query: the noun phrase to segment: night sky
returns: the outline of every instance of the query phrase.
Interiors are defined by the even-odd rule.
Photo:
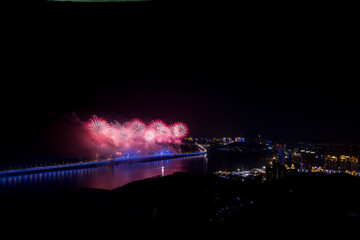
[[[251,9],[247,12],[245,7],[237,9],[225,5],[203,8],[198,5],[168,5],[157,2],[138,5],[102,5],[92,6],[40,4],[39,14],[33,20],[20,22],[16,28],[9,28],[5,57],[6,61],[3,79],[7,79],[2,88],[2,124],[4,128],[2,149],[17,149],[25,146],[29,149],[41,142],[41,136],[59,119],[74,113],[80,120],[85,121],[94,114],[109,120],[127,121],[134,117],[141,118],[146,122],[159,118],[168,123],[183,121],[189,126],[189,135],[197,137],[238,137],[252,138],[259,134],[270,139],[282,141],[360,142],[359,114],[358,67],[356,63],[355,34],[351,27],[316,10],[309,11],[305,18],[302,11],[286,12],[280,10],[268,11],[266,6]]]

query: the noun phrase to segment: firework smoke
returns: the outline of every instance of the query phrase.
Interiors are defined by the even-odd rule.
[[[180,122],[175,123],[169,126],[159,119],[151,121],[147,126],[142,120],[136,118],[126,123],[120,123],[116,121],[109,123],[104,119],[93,115],[84,125],[89,134],[90,139],[99,146],[103,148],[107,148],[119,151],[125,150],[126,151],[141,151],[152,152],[156,151],[160,148],[172,143],[179,144],[183,138],[188,134],[188,128],[184,123]]]

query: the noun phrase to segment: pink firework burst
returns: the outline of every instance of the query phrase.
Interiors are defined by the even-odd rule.
[[[134,119],[130,121],[128,126],[129,132],[133,139],[134,137],[135,139],[143,137],[145,129],[145,123],[138,119]]]
[[[94,115],[84,124],[84,125],[92,140],[95,141],[102,146],[107,146],[119,148],[126,147],[124,148],[134,147],[140,144],[148,147],[155,146],[159,143],[165,144],[168,143],[181,143],[181,141],[188,133],[188,128],[184,123],[180,122],[175,123],[170,126],[158,119],[151,121],[151,123],[146,126],[144,122],[137,118],[133,119],[129,122],[123,124],[116,121],[109,123],[105,120]]]
[[[121,126],[118,130],[118,134],[119,138],[120,138],[124,141],[125,141],[129,140],[131,136],[130,131],[126,126]]]
[[[150,128],[152,128],[155,134],[157,141],[161,142],[165,140],[169,137],[170,137],[170,130],[168,126],[161,120],[153,120],[150,124]]]
[[[144,135],[144,139],[149,142],[153,141],[155,138],[155,134],[153,130],[149,129],[145,131]]]
[[[174,124],[171,127],[172,137],[175,138],[183,138],[187,135],[188,131],[188,130],[187,126],[183,123],[182,122],[178,122]]]
[[[109,139],[111,139],[113,143],[117,146],[119,145],[129,138],[128,136],[129,134],[127,128],[121,125],[118,121],[114,121],[114,123],[110,123],[109,132],[107,135],[108,135]]]
[[[93,139],[101,143],[109,132],[110,131],[110,127],[108,123],[104,119],[100,118],[95,115],[94,114],[85,125],[88,130],[90,134]]]

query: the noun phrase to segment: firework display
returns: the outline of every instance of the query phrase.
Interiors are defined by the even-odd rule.
[[[151,122],[149,127],[153,130],[155,137],[158,142],[165,142],[170,139],[171,135],[170,134],[170,129],[162,120],[156,119],[158,120],[154,120]]]
[[[176,123],[171,126],[171,131],[173,135],[174,138],[182,138],[186,136],[188,132],[188,128],[187,127],[184,123],[180,122]]]
[[[110,144],[117,147],[126,146],[130,146],[138,144],[165,143],[180,143],[183,138],[188,134],[188,128],[184,123],[180,122],[175,123],[169,126],[161,120],[157,119],[152,121],[147,125],[139,119],[133,119],[130,121],[123,124],[117,121],[109,123],[104,119],[93,115],[84,125],[88,131],[91,139],[99,144]]]
[[[110,132],[114,132],[110,130],[112,130],[116,128],[112,128],[104,119],[99,118],[95,115],[92,116],[92,117],[85,125],[88,129],[90,133],[92,138],[96,141],[101,142],[107,137],[111,135]]]
[[[144,135],[145,129],[145,125],[141,120],[137,119],[133,119],[133,121],[132,119],[128,125],[127,123],[129,131],[133,139],[141,139]]]

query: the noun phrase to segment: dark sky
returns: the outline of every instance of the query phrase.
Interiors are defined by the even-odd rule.
[[[43,3],[35,6],[36,15],[24,8],[15,12],[23,17],[16,25],[5,29],[4,57],[5,61],[1,100],[2,104],[3,148],[18,146],[19,139],[25,139],[25,146],[35,142],[53,121],[66,114],[75,113],[83,122],[93,114],[112,120],[126,121],[134,117],[139,117],[145,121],[160,118],[169,123],[183,120],[189,127],[189,135],[201,137],[242,136],[251,138],[259,134],[275,140],[302,140],[339,142],[360,141],[359,115],[358,67],[356,61],[358,52],[351,14],[335,14],[337,10],[327,11],[322,5],[302,8],[271,6],[245,6],[188,4],[166,4],[160,1],[154,3],[122,5],[80,5]]]

